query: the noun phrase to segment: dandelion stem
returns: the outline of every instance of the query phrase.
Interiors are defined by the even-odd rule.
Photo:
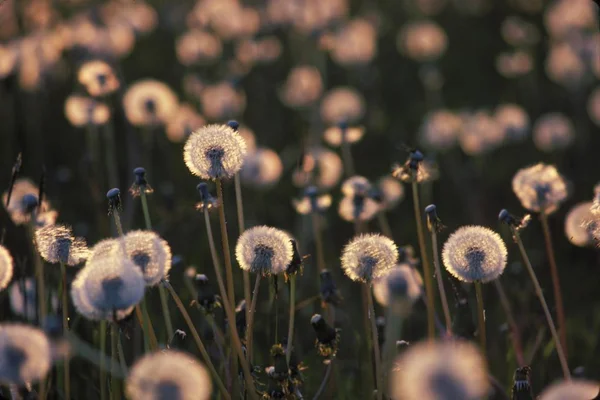
[[[225,378],[228,388],[231,388],[231,384],[232,380],[228,370],[226,366],[227,359],[223,347],[225,343],[225,339],[222,331],[217,325],[213,316],[209,313],[205,313],[205,317],[211,327],[211,328],[216,339],[215,341],[222,361],[220,368],[220,372],[224,370]],[[198,302],[195,306],[199,307]]]
[[[99,383],[100,387],[101,400],[106,400],[106,338],[106,320],[101,320],[100,323],[99,335],[100,345],[100,379]]]
[[[396,356],[397,352],[396,344],[398,339],[401,337],[403,320],[403,316],[399,313],[394,311],[395,308],[393,304],[392,304],[387,307],[387,311],[385,331],[385,340],[382,354],[383,374],[383,380],[384,385],[383,387],[388,388],[390,384],[387,384],[389,374],[392,368],[392,363]]]
[[[146,352],[157,349],[158,347],[158,343],[154,333],[153,328],[148,330],[144,329],[144,321],[146,320],[143,316],[143,312],[138,304],[135,308],[136,316],[138,319],[139,324],[142,329],[144,336],[144,347]],[[151,326],[151,321],[147,319],[149,326]]]
[[[292,274],[290,277],[290,293],[289,297],[290,307],[290,312],[289,321],[288,334],[286,350],[286,360],[289,365],[292,350],[294,329],[295,309],[296,283],[296,274]]]
[[[68,332],[66,335],[68,341],[72,349],[74,349],[74,354],[85,359],[96,366],[100,368],[101,372],[106,370],[106,364],[108,364],[108,357],[104,354],[100,352],[95,348],[83,341],[74,334],[72,332]],[[116,376],[120,378],[124,378],[125,374],[123,370],[116,371]]]
[[[119,212],[118,210],[114,209],[112,213],[113,215],[117,231],[119,236],[124,236],[124,234],[120,217]]]
[[[149,348],[153,351],[157,349],[157,342],[154,330],[148,313],[146,297],[144,296],[141,302],[141,306],[143,315],[143,319],[142,323],[144,332],[148,336],[144,338],[148,340],[148,344]],[[154,341],[150,338],[154,336]]]
[[[332,359],[327,366],[325,374],[323,379],[319,387],[319,388],[313,397],[313,400],[318,400],[319,398],[323,393],[325,389],[330,375],[333,367],[332,367],[334,360]]]
[[[246,303],[246,308],[250,310],[246,333],[246,341],[249,354],[252,353],[253,347],[253,328],[255,319],[257,299],[258,299],[259,287],[261,279],[261,275],[259,272],[256,276],[252,299],[250,307]]]
[[[391,227],[390,227],[388,219],[385,213],[385,211],[381,211],[376,214],[378,215],[377,216],[378,224],[380,228],[382,233],[387,237],[391,239],[393,239],[392,234]]]
[[[434,294],[430,267],[428,259],[427,250],[425,243],[423,223],[420,211],[418,184],[415,179],[412,183],[412,190],[414,210],[418,236],[419,245],[423,269],[425,283],[427,307],[428,335],[429,339],[435,339],[435,321]]]
[[[381,354],[379,344],[378,334],[376,322],[376,316],[373,301],[371,288],[365,283],[367,293],[369,312],[369,317],[371,324],[374,357],[375,363],[375,374],[376,378],[375,380],[376,384],[375,388],[377,392],[377,399],[382,400],[383,388],[383,375],[381,369]]]
[[[550,230],[548,223],[548,216],[543,210],[540,214],[540,218],[544,236],[546,251],[550,268],[556,311],[558,322],[557,328],[560,336],[561,343],[565,356],[568,357],[567,346],[566,321],[561,289],[560,284],[560,279],[554,253]]]
[[[111,325],[111,388],[110,399],[120,399],[120,392],[119,383],[116,378],[117,362],[117,331],[118,327],[114,321]]]
[[[66,267],[63,262],[60,262],[61,269],[62,283],[62,291],[61,295],[62,301],[62,316],[63,334],[69,331],[68,322],[68,303],[67,290]],[[64,387],[65,399],[71,399],[70,376],[70,368],[69,357],[65,356],[63,359]]]
[[[474,282],[475,288],[477,301],[478,319],[478,334],[480,342],[481,350],[485,359],[486,356],[486,338],[485,315],[483,297],[482,293],[481,282],[477,281]]]
[[[571,375],[568,367],[567,360],[565,355],[553,320],[538,280],[525,249],[519,233],[516,228],[511,226],[511,230],[519,248],[523,260],[534,285],[535,292],[539,299],[543,309],[554,340],[564,377],[567,381],[571,379]]]
[[[321,233],[319,215],[317,212],[312,212],[311,219],[315,244],[316,255],[317,259],[317,266],[319,274],[325,270],[324,248]]]
[[[148,230],[152,230],[151,218],[150,217],[147,199],[147,195],[145,191],[145,188],[141,188],[140,191],[140,199],[142,204],[142,208],[144,216],[146,228]]]
[[[202,355],[203,358],[218,386],[220,391],[225,399],[232,400],[221,378],[216,370],[204,345],[188,313],[176,292],[168,281],[164,280],[162,282],[169,292],[175,302],[186,322],[197,346]]]
[[[433,255],[433,260],[437,282],[440,293],[441,300],[446,326],[446,332],[448,336],[452,336],[452,322],[449,309],[448,302],[443,282],[441,269],[439,255],[437,239],[437,233],[434,227],[431,231],[431,235]]]
[[[346,178],[349,178],[355,174],[354,164],[352,155],[350,145],[346,139],[346,134],[345,130],[342,130],[342,142],[341,146],[342,148],[342,152],[343,164]]]
[[[119,361],[122,373],[126,375],[128,374],[128,370],[127,365],[125,359],[124,351],[123,347],[120,333],[118,331],[117,336],[117,346]],[[114,375],[114,370],[113,372],[113,377]]]
[[[523,350],[520,337],[520,332],[517,324],[515,320],[509,301],[505,292],[499,279],[493,280],[494,284],[499,296],[500,301],[506,315],[509,326],[511,330],[511,337],[515,354],[519,367],[526,365],[524,359]]]

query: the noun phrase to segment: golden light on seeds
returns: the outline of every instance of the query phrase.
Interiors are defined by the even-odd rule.
[[[93,60],[82,64],[78,72],[77,77],[80,84],[84,86],[89,94],[94,97],[104,96],[112,93],[120,88],[120,83],[112,67],[104,61],[98,60]]]
[[[398,49],[408,57],[419,62],[435,61],[443,55],[447,47],[447,37],[444,31],[439,25],[432,21],[411,22],[402,27],[397,38],[397,43]]]
[[[245,96],[242,91],[236,89],[228,82],[224,81],[213,85],[208,85],[204,87],[200,94],[200,102],[202,106],[203,115],[210,120],[216,121],[236,117],[244,111],[246,104]]]
[[[130,86],[123,97],[123,106],[127,117],[130,123],[137,126],[145,126],[160,125],[164,124],[176,113],[178,105],[178,99],[174,92],[165,83],[150,79],[147,79],[138,81]]]
[[[192,30],[185,33],[176,40],[176,54],[180,63],[186,66],[201,63],[206,63],[214,61],[220,57],[222,52],[222,45],[219,38],[207,32],[196,30]]]
[[[583,79],[586,73],[586,65],[571,45],[565,42],[561,43],[553,44],[550,48],[546,61],[545,67],[548,77],[555,82],[569,88],[578,86]]]
[[[187,103],[181,103],[176,112],[170,120],[168,120],[166,127],[166,135],[169,140],[175,143],[181,143],[194,131],[203,126],[206,122],[204,118],[199,114],[196,111],[193,106]]]
[[[110,111],[107,105],[103,103],[84,96],[76,95],[70,95],[65,102],[65,115],[67,119],[73,126],[80,127],[84,127],[90,125],[102,125],[108,122],[111,116]]]
[[[297,66],[290,71],[282,90],[281,97],[282,101],[287,105],[291,107],[302,107],[310,105],[320,98],[323,89],[321,76],[317,68],[310,66]]]
[[[377,37],[375,28],[367,21],[363,19],[355,19],[348,22],[333,38],[333,42],[330,51],[331,56],[334,61],[341,65],[346,65],[363,64],[369,62],[375,57],[377,50],[376,43]]]
[[[362,118],[365,112],[365,102],[361,94],[355,89],[348,87],[338,87],[327,92],[321,103],[321,116],[325,122],[331,125],[346,123],[350,124]]]

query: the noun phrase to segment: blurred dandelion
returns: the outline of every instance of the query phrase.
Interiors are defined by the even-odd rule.
[[[347,87],[338,87],[328,91],[322,101],[320,107],[322,119],[329,125],[337,125],[341,123],[352,124],[362,118],[365,112],[365,102],[361,94],[353,88]]]
[[[264,188],[270,187],[276,184],[279,180],[283,171],[283,164],[278,154],[271,149],[259,147],[253,152],[247,155],[240,171],[240,175],[242,182],[251,187]]]
[[[567,183],[554,166],[541,163],[522,169],[517,172],[513,178],[512,187],[514,192],[521,202],[522,206],[528,210],[535,212],[542,212],[546,214],[550,214],[557,210],[560,205],[568,196]]]
[[[280,97],[283,103],[290,107],[305,107],[311,105],[319,99],[323,90],[323,86],[321,76],[318,69],[312,66],[304,65],[293,67],[289,73],[281,91]]]
[[[517,78],[528,74],[533,68],[534,62],[531,54],[522,50],[517,50],[510,52],[504,52],[499,54],[496,59],[496,68],[500,74],[506,78]]]
[[[567,380],[556,382],[546,388],[540,395],[539,400],[589,400],[594,399],[598,396],[600,389],[600,383],[593,381],[576,379],[578,380]]]
[[[171,267],[172,256],[169,244],[154,232],[146,230],[129,231],[123,238],[119,239],[123,243],[116,244],[112,251],[123,251],[123,246],[127,257],[140,269],[144,277],[147,286],[156,286],[162,279],[166,279]]]
[[[556,43],[551,45],[545,64],[546,73],[551,80],[569,89],[577,89],[583,82],[587,71],[585,62],[580,57],[572,46],[566,42]]]
[[[4,290],[7,287],[11,280],[13,275],[14,264],[13,259],[10,253],[6,247],[0,245],[0,291]]]
[[[296,211],[300,214],[304,215],[314,213],[322,213],[330,207],[332,202],[332,199],[330,195],[326,194],[319,195],[317,190],[315,186],[310,186],[305,189],[303,198],[297,199],[293,199],[292,203]]]
[[[260,274],[264,276],[281,274],[285,270],[292,260],[293,252],[293,247],[290,236],[286,233],[276,228],[265,226],[258,226],[246,230],[239,238],[236,247],[236,257],[239,264],[242,269],[250,272]]]
[[[506,43],[516,48],[529,47],[533,46],[538,43],[540,39],[540,35],[539,31],[535,25],[519,16],[513,15],[514,16],[509,16],[502,22],[501,31],[502,36]]]
[[[60,263],[71,266],[79,264],[87,259],[89,252],[85,239],[73,236],[71,228],[64,225],[49,225],[36,230],[34,236],[36,247],[43,259],[52,264]]]
[[[341,158],[333,151],[320,147],[315,147],[310,149],[304,154],[299,167],[293,172],[293,181],[295,185],[301,187],[312,184],[325,191],[329,190],[338,184],[342,176],[343,170],[343,166]]]
[[[362,126],[352,126],[354,127],[345,126],[345,124],[341,124],[333,126],[326,129],[323,135],[325,142],[334,147],[338,147],[346,144],[350,144],[355,143],[361,140],[365,132],[365,128]]]
[[[375,217],[380,210],[379,202],[374,199],[371,183],[365,178],[361,176],[354,176],[343,182],[341,190],[344,196],[339,204],[338,211],[339,215],[345,220],[351,222],[361,222],[368,221]]]
[[[14,46],[0,46],[0,78],[4,78],[13,72],[14,69],[17,64],[18,57],[18,53]]]
[[[389,238],[376,234],[365,234],[354,237],[344,248],[341,255],[341,262],[342,268],[347,276],[354,281],[369,282],[377,278],[396,265],[398,257],[398,249],[394,242]]]
[[[25,278],[19,281],[13,281],[8,290],[9,299],[11,311],[16,315],[23,318],[28,321],[32,322],[36,320],[37,312],[37,286],[34,278]],[[58,299],[55,292],[48,293],[50,300],[50,306],[52,311],[55,312],[58,310]]]
[[[246,98],[242,90],[236,88],[229,82],[224,81],[211,85],[205,85],[199,95],[199,100],[202,106],[202,113],[210,120],[223,120],[235,117],[243,112],[246,106]]]
[[[486,111],[479,111],[472,115],[468,115],[463,123],[462,129],[458,138],[461,147],[464,152],[469,155],[480,155],[491,151],[499,147],[505,139],[505,132],[503,128],[495,118]]]
[[[593,203],[589,201],[576,204],[567,214],[565,220],[565,235],[572,244],[582,247],[593,245],[595,242],[594,232],[599,228],[595,227],[598,223],[596,216],[592,213],[591,208]]]
[[[418,62],[430,62],[435,61],[443,55],[448,45],[446,33],[439,25],[432,21],[424,20],[423,21],[413,22],[407,24],[403,26],[397,37],[397,46],[401,53]]]
[[[425,160],[420,152],[418,153],[421,154],[421,159],[418,163],[418,167],[412,168],[409,161],[403,165],[395,164],[392,168],[392,176],[406,183],[410,183],[414,182],[419,183],[435,180],[438,178],[439,174],[438,168],[436,163],[430,160]]]
[[[176,143],[180,143],[187,139],[191,134],[194,131],[205,125],[206,121],[200,114],[199,115],[191,104],[183,103],[178,106],[177,110],[167,122],[166,131],[167,138],[172,142]]]
[[[461,130],[463,121],[458,115],[448,110],[437,110],[427,115],[420,129],[420,142],[428,148],[438,151],[445,151],[453,148],[457,141],[458,136]]]
[[[71,95],[66,99],[64,109],[67,120],[74,126],[79,127],[83,127],[91,125],[103,125],[109,121],[111,114],[110,110],[106,104],[97,101],[90,98],[78,95]]]
[[[273,36],[274,37],[263,37],[259,39],[246,39],[239,41],[235,49],[237,61],[238,60],[244,65],[263,64],[275,61],[282,54],[282,45],[278,38]]]
[[[377,33],[375,28],[368,20],[358,18],[349,21],[333,36],[327,46],[330,52],[332,60],[340,65],[344,66],[361,65],[369,62],[376,56],[377,50]]]
[[[520,105],[509,103],[500,105],[495,109],[494,118],[503,131],[503,135],[507,140],[516,141],[521,140],[527,136],[530,126],[530,121],[527,113]]]
[[[571,34],[578,31],[597,29],[597,19],[595,11],[593,7],[593,3],[585,0],[559,0],[550,4],[544,14],[544,23],[547,30],[553,39],[564,39]]]
[[[196,64],[201,64],[213,62],[221,56],[222,50],[222,45],[220,39],[216,36],[210,33],[199,30],[190,30],[178,38],[176,42],[176,54],[180,63],[185,66],[190,66]]]
[[[600,127],[600,87],[593,90],[588,99],[587,108],[588,114],[591,120],[593,121],[595,125]]]
[[[178,101],[176,94],[166,84],[152,79],[145,79],[136,82],[128,88],[123,97],[123,105],[126,116],[130,123],[136,126],[145,126],[164,125],[177,113]]]
[[[93,97],[100,97],[108,95],[119,89],[120,83],[112,67],[106,62],[99,60],[94,60],[86,62],[79,67],[77,78],[79,83],[85,87],[89,95]]]
[[[434,342],[430,341],[413,344],[398,357],[392,372],[390,383],[390,391],[393,400],[427,400],[454,399],[473,400],[484,398],[490,389],[485,359],[473,344],[468,342],[451,340],[442,342]]]
[[[533,129],[533,140],[536,147],[540,150],[546,152],[550,152],[564,149],[571,145],[575,138],[575,129],[573,124],[568,117],[561,113],[549,113],[541,116],[536,122]]]
[[[0,324],[0,382],[6,384],[25,385],[29,385],[40,380],[44,379],[51,366],[51,348],[49,340],[41,330],[23,324],[11,323]]]
[[[407,264],[397,264],[397,265],[378,276],[373,282],[373,294],[378,303],[386,307],[391,306],[396,308],[396,303],[402,303],[401,307],[408,311],[411,305],[421,297],[423,290],[423,281],[420,273]]]
[[[15,182],[13,186],[10,203],[7,208],[8,192],[4,192],[2,197],[4,206],[11,219],[15,225],[21,225],[28,224],[31,220],[31,216],[35,214],[35,223],[36,227],[41,227],[54,224],[58,216],[57,212],[51,209],[49,202],[44,197],[41,204],[38,203],[39,188],[27,178],[18,178]]]
[[[378,180],[377,189],[380,196],[380,208],[387,211],[391,210],[397,206],[405,197],[404,186],[391,176],[385,176]]]
[[[187,166],[193,174],[205,179],[214,179],[230,178],[239,171],[242,167],[246,153],[246,144],[243,138],[229,126],[212,124],[205,126],[191,134],[184,147],[184,160]]]
[[[212,384],[210,376],[205,367],[190,355],[179,351],[169,350],[167,351],[147,354],[133,365],[126,383],[126,394],[133,400],[149,399],[154,400],[164,400],[168,399],[179,400],[207,400],[211,398],[212,392]]]

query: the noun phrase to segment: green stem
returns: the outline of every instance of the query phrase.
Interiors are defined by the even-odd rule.
[[[83,341],[70,331],[66,335],[69,344],[73,350],[73,354],[75,354],[79,357],[86,359],[86,360],[99,368],[101,372],[106,370],[106,365],[110,363],[110,359],[104,354],[98,352],[98,350],[87,343]],[[125,374],[123,370],[120,369],[116,371],[116,376],[120,378],[124,378]]]
[[[567,380],[571,380],[571,376],[564,351],[561,344],[559,336],[545,299],[540,285],[525,249],[518,231],[515,227],[511,227],[511,230],[519,248],[520,252],[533,284],[536,293],[544,311],[547,321],[553,337],[560,362],[564,377]]]
[[[145,188],[140,188],[140,197],[142,205],[143,214],[144,214],[145,225],[147,230],[152,230],[151,218],[150,217],[147,199],[147,195],[145,191]]]
[[[117,230],[118,235],[120,236],[124,236],[124,234],[120,217],[119,212],[119,211],[115,209],[112,213],[114,218],[115,223]]]
[[[117,347],[120,365],[122,373],[126,375],[128,374],[128,370],[127,365],[125,360],[125,356],[123,347],[120,333],[117,333]]]
[[[381,369],[381,354],[379,344],[378,334],[376,322],[376,316],[373,301],[372,292],[368,284],[365,284],[367,293],[369,312],[369,317],[371,324],[374,358],[375,362],[375,377],[376,375],[375,383],[376,381],[377,400],[382,400],[383,390],[383,375]]]
[[[67,289],[66,268],[65,264],[61,261],[62,289],[61,293],[62,303],[62,315],[63,333],[65,334],[69,331],[68,320],[68,304]],[[70,376],[70,369],[69,356],[65,356],[63,359],[64,377],[64,388],[65,398],[69,400],[71,399]]]
[[[434,301],[435,295],[433,289],[432,276],[428,259],[427,250],[425,243],[423,224],[420,209],[418,187],[418,183],[414,180],[412,183],[412,190],[414,210],[418,236],[419,245],[423,269],[424,280],[425,282],[427,309],[428,333],[428,339],[435,339],[435,315]]]
[[[345,140],[346,133],[342,131],[342,142],[341,146],[342,148],[342,152],[343,164],[345,173],[345,177],[348,178],[355,175],[354,163],[349,143]]]
[[[388,221],[385,211],[381,211],[377,213],[378,224],[380,228],[382,233],[387,237],[393,240],[391,228]]]
[[[246,340],[248,351],[250,353],[252,353],[253,347],[253,328],[255,319],[256,309],[256,305],[259,291],[259,287],[261,279],[261,274],[258,274],[257,273],[250,307],[246,307],[250,309],[249,316],[249,320],[247,321]]]
[[[119,383],[116,377],[117,365],[117,331],[118,327],[114,321],[111,325],[111,390],[110,397],[115,400],[120,398],[120,390]]]
[[[157,344],[156,337],[149,315],[147,306],[146,295],[142,299],[141,305],[143,317],[142,323],[144,332],[145,344],[147,339],[148,339],[147,343],[150,350],[157,350]],[[151,339],[154,338],[154,341]]]
[[[478,334],[482,353],[485,359],[487,353],[486,348],[486,337],[485,316],[484,305],[482,291],[481,286],[481,282],[476,281],[474,282],[475,288],[477,301],[478,319]]]
[[[286,360],[289,365],[293,344],[294,323],[295,315],[295,308],[296,286],[296,274],[292,274],[290,278],[290,294],[289,303],[290,311],[288,333],[287,343],[286,350]]]
[[[383,376],[384,387],[388,389],[389,384],[385,385],[388,381],[389,372],[392,370],[392,363],[393,363],[397,353],[396,344],[397,340],[401,337],[403,318],[400,313],[394,311],[394,304],[389,304],[387,310],[386,324],[385,331],[385,340],[382,354]]]
[[[100,388],[101,400],[106,400],[106,338],[106,320],[100,320],[100,330],[99,334],[100,346],[100,351],[101,355],[100,360],[100,382],[99,380]]]
[[[437,233],[434,227],[431,231],[432,246],[433,252],[433,259],[437,281],[438,286],[440,293],[441,300],[446,326],[446,331],[448,336],[452,336],[452,322],[451,318],[446,294],[445,289],[443,284],[442,273],[440,263],[438,247],[437,238]]]
[[[507,320],[511,330],[511,337],[515,354],[519,367],[526,366],[523,352],[523,348],[521,342],[521,337],[519,329],[514,317],[508,298],[505,292],[499,279],[495,279],[493,281],[496,289],[498,293],[498,297],[506,315]]]

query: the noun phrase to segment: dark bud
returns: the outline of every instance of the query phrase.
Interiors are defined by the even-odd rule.
[[[235,131],[237,132],[239,128],[240,124],[235,120],[231,120],[227,122],[227,125]]]
[[[154,100],[152,99],[147,99],[144,103],[144,107],[146,111],[150,114],[154,115],[156,112],[156,104]]]
[[[518,368],[515,371],[513,378],[513,386],[511,392],[511,400],[533,400],[534,398],[530,382],[530,377],[531,369],[528,365],[524,367]]]
[[[133,197],[139,197],[142,193],[149,194],[153,192],[152,187],[148,183],[146,177],[146,171],[143,167],[139,167],[134,169],[133,173],[134,173],[135,178],[134,182],[130,188],[130,192]]]
[[[110,189],[107,193],[106,196],[108,200],[109,210],[109,215],[113,213],[115,210],[118,211],[122,211],[122,205],[121,201],[120,190],[117,188],[112,188],[114,189]]]
[[[303,263],[303,259],[300,255],[298,248],[297,242],[295,239],[291,239],[293,250],[293,255],[292,260],[286,269],[285,273],[286,277],[293,274],[296,274],[297,272],[302,270]]]
[[[181,255],[173,255],[172,258],[171,263],[172,267],[177,267],[183,264],[183,259]]]
[[[517,226],[519,225],[518,220],[516,217],[509,213],[506,209],[502,209],[500,212],[498,217],[500,222],[504,223],[510,226]]]
[[[270,353],[273,359],[273,368],[271,371],[270,376],[271,378],[281,382],[287,380],[289,376],[288,367],[285,354],[285,350],[281,344],[276,344],[271,347]]]
[[[202,308],[205,313],[210,314],[214,311],[215,308],[220,306],[220,299],[210,284],[209,280],[206,275],[202,274],[195,275],[194,281],[197,292],[197,302]]]
[[[200,196],[200,202],[196,204],[196,209],[200,211],[210,210],[216,207],[218,203],[217,199],[210,193],[207,183],[201,181],[196,188]]]
[[[138,185],[142,186],[147,185],[146,174],[146,170],[141,167],[137,167],[139,168],[135,168],[133,172],[135,176],[135,183]]]
[[[335,329],[328,325],[324,318],[319,314],[314,314],[311,320],[311,324],[315,332],[317,337],[317,341],[324,344],[328,344],[333,342],[336,338],[337,334]]]
[[[440,219],[437,214],[437,208],[434,204],[430,204],[425,208],[425,212],[427,219],[427,225],[430,232],[440,232],[444,227]]]
[[[305,196],[309,198],[311,206],[312,211],[319,211],[318,208],[317,200],[318,194],[318,189],[314,186],[308,186],[304,191]]]
[[[320,274],[320,279],[321,283],[320,288],[320,294],[323,302],[328,303],[335,305],[340,305],[342,298],[337,288],[332,275],[329,270],[323,270]]]
[[[407,166],[411,171],[414,175],[412,175],[416,177],[416,172],[418,171],[419,166],[422,161],[423,163],[424,157],[423,155],[419,150],[415,149],[410,152],[409,157],[407,161]]]
[[[341,131],[344,132],[348,129],[348,122],[346,121],[342,121],[338,123],[338,126]]]
[[[386,322],[385,317],[381,316],[378,316],[376,320],[376,324],[378,335],[378,341],[381,349],[385,340],[385,330]]]
[[[37,195],[32,194],[27,194],[22,197],[21,203],[26,213],[32,213],[37,208],[39,204]]]
[[[399,354],[406,350],[409,347],[410,343],[404,340],[397,340],[396,343],[396,348],[397,354]]]
[[[246,304],[245,300],[241,300],[238,304],[235,310],[236,328],[241,339],[245,338],[246,326],[247,322],[246,321]]]

